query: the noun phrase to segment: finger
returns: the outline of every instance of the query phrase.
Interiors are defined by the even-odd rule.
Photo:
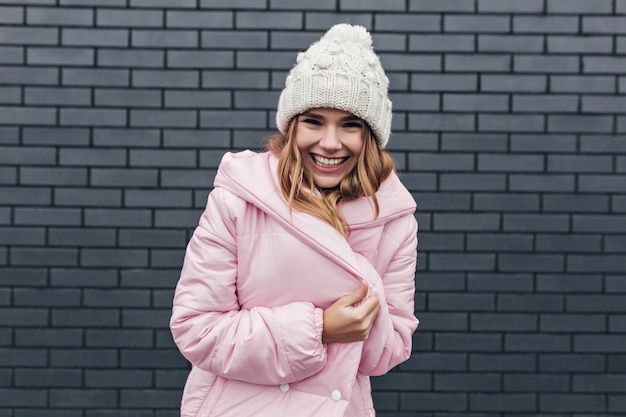
[[[368,287],[367,282],[361,281],[360,285],[355,290],[341,298],[346,305],[351,305],[355,304],[364,299],[367,294]]]

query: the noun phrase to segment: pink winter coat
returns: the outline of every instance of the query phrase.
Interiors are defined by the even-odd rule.
[[[417,225],[414,216],[415,202],[394,173],[385,181],[377,193],[381,213],[375,220],[369,200],[362,198],[342,203],[341,211],[351,230],[348,240],[322,220],[295,210],[290,213],[278,183],[276,158],[269,153],[245,152],[224,155],[205,210],[189,244],[174,299],[171,329],[176,345],[193,366],[183,393],[181,412],[182,417],[344,417],[374,416],[369,376],[383,374],[408,358],[411,352],[411,337],[419,322],[414,316],[414,277],[416,261]],[[382,306],[366,342],[322,344],[323,310],[358,286],[361,280],[367,280],[370,292],[378,296]]]

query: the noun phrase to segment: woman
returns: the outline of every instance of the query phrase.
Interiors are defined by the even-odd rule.
[[[174,301],[171,328],[176,344],[193,366],[183,393],[181,415],[187,417],[297,416],[350,417],[374,416],[369,376],[383,374],[410,356],[412,335],[418,324],[413,311],[417,226],[414,216],[415,203],[396,175],[391,157],[383,149],[390,137],[391,105],[387,95],[388,80],[371,45],[371,36],[362,26],[336,25],[304,53],[300,53],[281,94],[276,119],[281,134],[270,140],[267,153],[246,152],[224,155],[204,212],[188,246]]]

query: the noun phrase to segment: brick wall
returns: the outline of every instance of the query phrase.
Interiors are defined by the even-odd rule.
[[[186,243],[204,205],[220,156],[229,149],[261,148],[263,136],[272,131],[277,96],[296,55],[334,23],[344,20],[371,28],[376,47],[390,78],[395,113],[391,149],[419,206],[420,240],[416,309],[421,321],[412,359],[373,383],[379,416],[572,416],[625,415],[626,403],[626,0],[199,0],[0,0],[0,417],[175,417],[188,365],[173,345],[167,326],[173,292]]]

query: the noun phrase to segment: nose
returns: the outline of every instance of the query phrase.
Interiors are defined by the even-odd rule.
[[[330,152],[340,150],[342,146],[338,133],[336,128],[330,126],[324,129],[323,135],[319,142],[319,146],[323,149]]]

